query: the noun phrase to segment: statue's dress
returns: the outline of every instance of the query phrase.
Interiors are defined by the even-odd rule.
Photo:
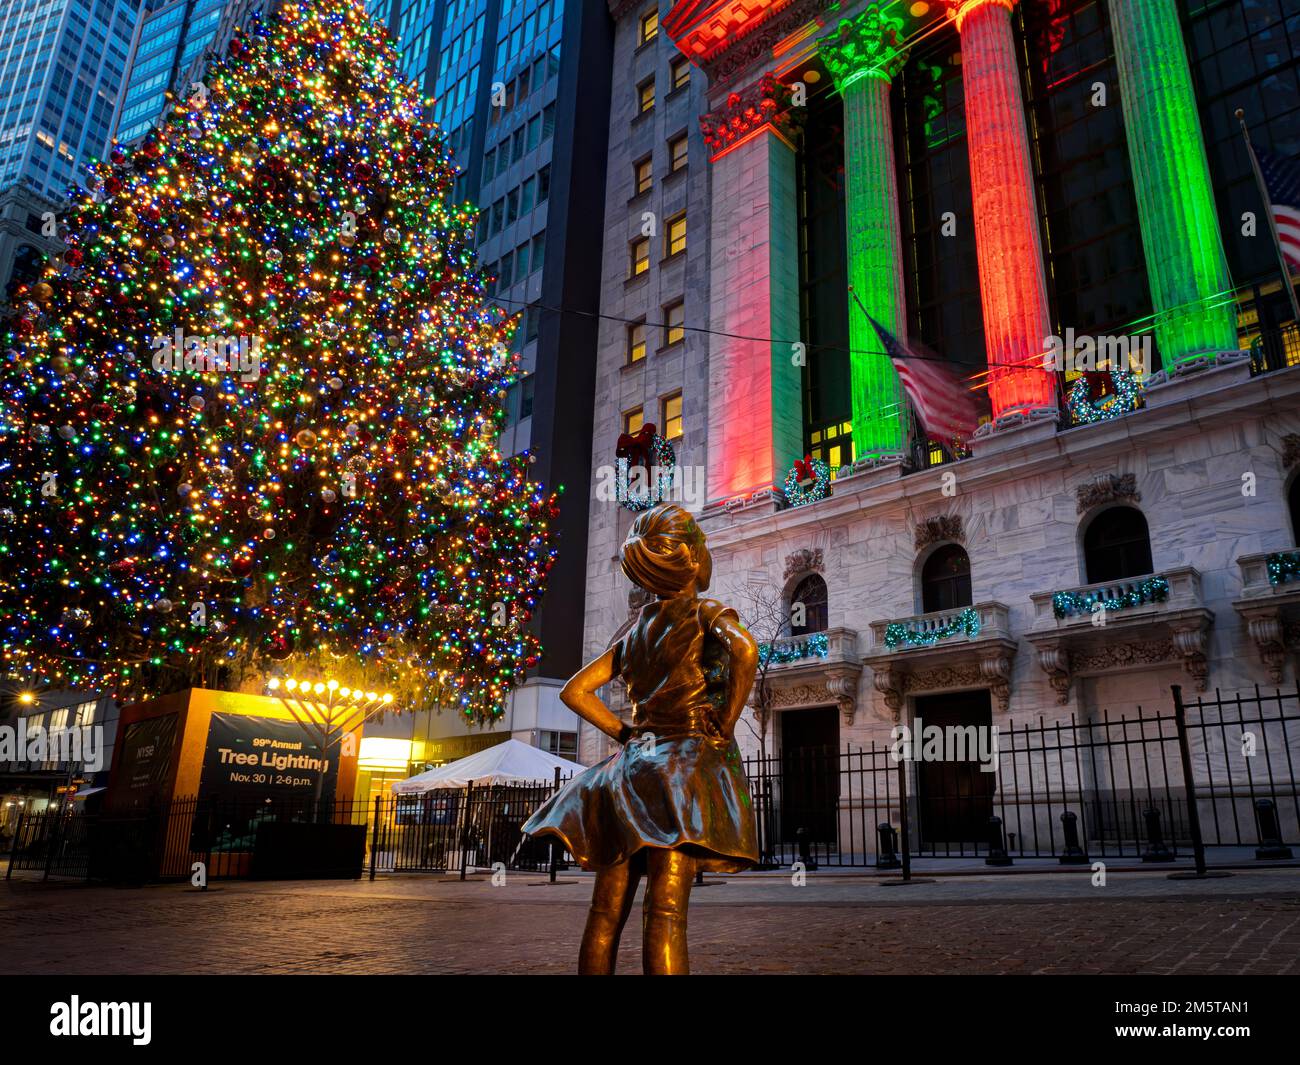
[[[557,835],[584,869],[599,870],[631,857],[643,848],[682,849],[696,858],[703,869],[720,872],[742,871],[758,860],[754,812],[739,751],[734,740],[721,734],[717,723],[725,709],[727,649],[711,630],[720,615],[736,613],[714,601],[686,596],[656,601],[644,607],[636,623],[615,647],[614,673],[625,681],[633,704],[633,736],[619,752],[575,777],[528,820],[523,830],[531,835]]]

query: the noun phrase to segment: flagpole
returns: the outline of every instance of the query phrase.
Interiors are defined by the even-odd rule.
[[[906,401],[906,397],[904,395],[904,401],[910,416],[907,420],[907,431],[909,439],[910,450],[915,453],[918,441],[914,423],[916,418],[916,413],[912,408],[912,404]],[[858,295],[853,285],[849,284],[846,288],[861,312],[867,320],[869,326],[871,325],[872,319]],[[875,333],[874,327],[871,327],[871,334]],[[876,341],[880,342],[878,336]]]
[[[1241,128],[1257,183],[1266,208],[1266,212],[1284,287],[1288,295],[1293,315],[1293,321],[1300,327],[1300,302],[1291,279],[1290,269],[1283,252],[1277,227],[1273,204],[1257,158],[1245,119],[1245,111],[1239,107],[1235,112]]]

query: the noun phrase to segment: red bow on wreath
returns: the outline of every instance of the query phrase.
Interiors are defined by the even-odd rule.
[[[815,475],[813,467],[813,461],[811,455],[807,455],[801,460],[795,459],[794,468],[797,482],[803,487],[815,481]]]
[[[622,433],[617,439],[616,458],[627,459],[629,472],[638,465],[646,468],[647,472],[651,469],[651,450],[656,433],[656,426],[652,423],[647,423],[635,434]]]

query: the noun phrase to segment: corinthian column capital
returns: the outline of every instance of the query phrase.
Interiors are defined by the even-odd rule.
[[[991,6],[1004,8],[1007,12],[1011,12],[1018,0],[941,0],[947,9],[948,18],[956,22],[958,32],[962,30],[965,21],[971,13],[982,8]]]
[[[763,128],[770,128],[789,143],[801,115],[792,107],[792,91],[769,72],[748,88],[729,94],[722,107],[701,116],[699,120],[704,140],[714,159]]]
[[[873,3],[855,18],[841,20],[836,31],[819,41],[819,53],[840,92],[864,76],[889,81],[905,61],[906,52],[902,45],[902,20],[883,16],[877,3]]]

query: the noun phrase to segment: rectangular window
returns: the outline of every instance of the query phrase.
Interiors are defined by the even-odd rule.
[[[577,754],[577,732],[542,730],[540,734],[541,741],[540,748],[558,757],[576,760]]]
[[[627,364],[634,364],[644,359],[646,355],[646,326],[643,321],[629,326],[627,333]]]
[[[685,336],[684,327],[684,301],[678,300],[664,308],[664,345],[669,346],[682,342]]]
[[[670,441],[679,440],[682,436],[682,394],[678,392],[663,399],[661,407],[661,431],[664,438]]]
[[[657,37],[659,25],[659,18],[657,8],[641,16],[639,23],[638,45],[645,45]]]
[[[532,243],[532,269],[534,272],[539,271],[543,268],[545,259],[545,253],[546,235],[544,231],[534,237]]]
[[[670,139],[668,143],[670,172],[676,172],[687,165],[688,157],[688,135],[684,133],[677,137]]]
[[[651,249],[651,243],[649,237],[639,237],[630,244],[630,276],[636,277],[646,273],[649,268]]]
[[[653,174],[652,157],[648,157],[634,164],[634,184],[635,194],[639,195],[649,191],[652,186]]]
[[[690,61],[684,57],[679,56],[670,63],[670,79],[671,89],[675,91],[686,87],[690,81]]]
[[[667,221],[665,232],[665,257],[685,252],[687,235],[686,222],[686,216],[684,212]]]
[[[652,77],[637,86],[638,114],[644,114],[649,112],[653,109],[655,102],[655,87],[654,78]]]
[[[644,423],[643,408],[639,406],[623,413],[622,417],[623,433],[633,434],[639,431]]]
[[[517,247],[515,251],[515,267],[516,275],[520,281],[525,279],[530,272],[530,250],[531,246],[529,242],[525,242]]]
[[[503,223],[505,202],[504,199],[500,199],[493,204],[491,214],[491,219],[490,234],[495,235],[500,232]]]
[[[509,287],[513,281],[512,264],[512,254],[508,253],[500,260],[498,271],[498,291],[503,291]]]
[[[525,215],[533,209],[535,198],[536,182],[534,177],[527,178],[521,187],[520,198],[520,211],[521,215]]]
[[[506,198],[506,224],[509,225],[517,221],[519,214],[519,188],[511,189]]]
[[[540,169],[537,175],[538,183],[537,202],[539,205],[547,201],[549,195],[550,173],[550,165],[548,164]]]
[[[531,417],[534,409],[535,385],[535,375],[530,374],[521,381],[520,410],[520,419]]]

